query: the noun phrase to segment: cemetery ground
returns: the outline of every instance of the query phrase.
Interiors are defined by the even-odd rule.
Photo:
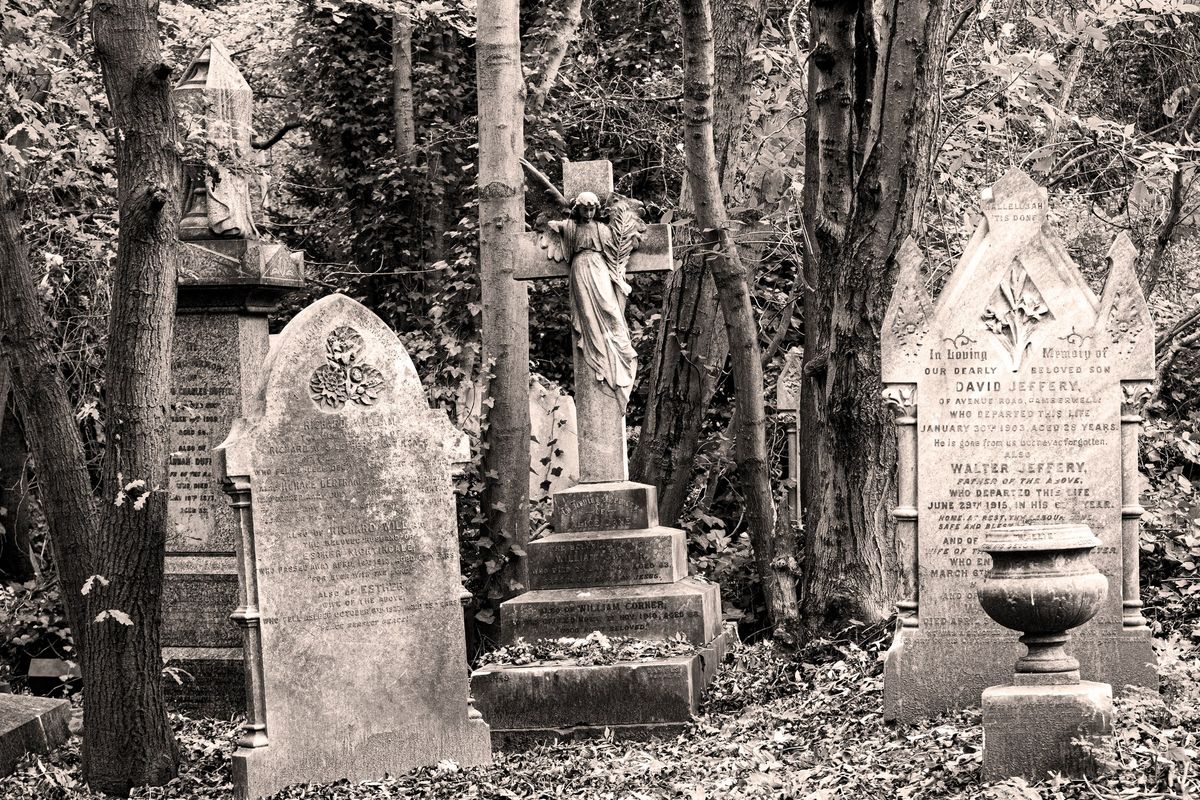
[[[840,640],[820,642],[795,655],[766,642],[739,646],[714,684],[699,718],[680,735],[648,741],[600,739],[542,745],[518,752],[497,751],[492,766],[463,769],[449,761],[385,780],[292,787],[274,796],[279,799],[457,798],[614,800],[743,798],[992,798],[996,800],[1139,799],[1195,798],[1200,791],[1196,741],[1200,733],[1200,657],[1187,640],[1191,625],[1181,617],[1165,621],[1170,632],[1159,648],[1162,695],[1132,692],[1116,699],[1116,735],[1101,752],[1110,772],[1093,781],[1048,781],[1030,785],[1018,778],[989,784],[981,781],[982,728],[978,709],[940,716],[915,724],[885,723],[882,718],[882,653],[892,638],[890,626],[850,630]],[[133,797],[161,800],[222,800],[231,796],[230,760],[238,727],[233,721],[173,717],[184,759],[180,777],[164,787],[136,789]],[[80,800],[97,796],[78,783],[78,736],[52,756],[28,756],[16,773],[0,781],[0,797],[13,800]]]

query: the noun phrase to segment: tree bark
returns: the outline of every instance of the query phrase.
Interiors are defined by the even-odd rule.
[[[518,236],[524,231],[524,203],[522,170],[524,101],[525,95],[521,67],[518,0],[481,0],[478,7],[477,73],[478,77],[480,250],[483,344],[483,372],[488,375],[483,464],[485,487],[483,502],[490,538],[506,546],[511,557],[499,574],[503,596],[512,596],[528,586],[528,569],[523,550],[529,539],[528,488],[530,424],[528,405],[529,378],[528,293],[526,284],[513,278]]]
[[[395,148],[396,156],[410,160],[415,144],[415,126],[413,100],[412,61],[412,9],[411,0],[396,0],[393,15],[392,56],[393,66],[393,101]]]
[[[719,312],[716,288],[704,257],[686,257],[681,269],[669,275],[662,307],[662,319],[650,369],[646,415],[630,464],[631,478],[658,487],[660,517],[671,522],[680,518],[688,495],[703,422],[730,349]],[[720,185],[725,187],[736,170],[736,152],[744,127],[754,68],[749,56],[759,42],[767,10],[766,0],[716,0],[713,6],[713,29],[716,40],[713,133]],[[690,203],[691,190],[682,193]]]
[[[714,51],[712,22],[707,0],[679,0],[683,33],[685,150],[686,168],[696,215],[726,325],[736,396],[737,428],[734,432],[738,483],[745,497],[746,521],[769,612],[778,636],[790,639],[799,624],[795,587],[795,561],[791,534],[776,539],[766,446],[763,377],[758,333],[746,273],[729,232],[714,143],[713,116]]]
[[[20,583],[36,578],[37,573],[31,551],[30,534],[32,523],[31,505],[34,500],[31,493],[27,476],[29,453],[12,407],[7,407],[6,401],[9,390],[6,367],[0,366],[0,507],[3,511],[0,521],[3,530],[0,536],[0,576]]]
[[[107,446],[101,470],[100,511],[91,569],[110,581],[97,595],[104,597],[105,607],[129,614],[132,626],[111,617],[85,620],[88,630],[82,668],[85,691],[85,735],[82,752],[85,779],[93,789],[125,796],[134,785],[161,785],[176,775],[179,754],[166,715],[162,688],[160,636],[162,588],[167,517],[170,358],[175,310],[181,177],[169,68],[160,51],[157,0],[107,0],[92,7],[92,30],[114,124],[120,226],[113,279],[106,367]]]
[[[556,4],[552,4],[546,13],[561,16],[556,25],[551,26],[539,46],[539,65],[531,72],[530,81],[531,85],[526,99],[525,108],[526,115],[537,115],[543,107],[549,93],[557,81],[559,70],[564,59],[570,43],[574,38],[582,19],[581,12],[582,0],[561,0]]]
[[[813,254],[806,262],[804,379],[801,400],[801,418],[806,546],[801,598],[808,635],[837,629],[854,619],[869,623],[886,617],[909,576],[898,558],[890,507],[895,501],[895,436],[881,402],[880,330],[897,269],[895,257],[904,238],[917,226],[927,191],[938,112],[948,18],[943,0],[919,0],[846,3],[812,0],[810,10],[814,47],[810,62],[804,201],[805,218],[814,221]]]

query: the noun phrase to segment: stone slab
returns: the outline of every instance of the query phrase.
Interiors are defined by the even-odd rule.
[[[70,703],[66,700],[38,697],[27,695],[0,694],[0,777],[10,775],[16,768],[21,758],[31,752],[42,754],[49,753],[69,739]]]
[[[464,766],[490,762],[490,739],[486,723],[470,714],[455,503],[451,471],[460,439],[443,412],[430,408],[419,377],[400,341],[382,320],[353,299],[335,294],[315,302],[293,319],[270,351],[250,413],[238,421],[222,448],[227,485],[237,503],[246,503],[238,550],[243,580],[249,727],[233,757],[234,788],[240,800],[274,793],[291,784],[373,779],[450,759]]]
[[[985,690],[982,696],[984,739],[983,768],[985,781],[997,781],[1012,777],[1021,777],[1031,782],[1047,779],[1054,773],[1060,773],[1070,779],[1094,777],[1102,770],[1096,758],[1073,740],[1088,739],[1094,744],[1112,732],[1112,690],[1108,684],[1083,681],[1073,685],[1043,686],[993,686]]]
[[[557,492],[552,499],[552,525],[556,533],[626,530],[654,528],[659,526],[656,487],[627,481],[615,481],[604,483],[585,483]]]
[[[1071,633],[1080,652],[1095,649],[1091,675],[1118,685],[1130,681],[1157,685],[1153,670],[1127,665],[1149,653],[1145,623],[1140,619],[1137,575],[1137,435],[1136,387],[1154,378],[1153,327],[1133,269],[1136,254],[1127,239],[1117,241],[1109,255],[1112,264],[1102,295],[1096,296],[1047,222],[1048,194],[1023,173],[1012,171],[983,194],[984,218],[936,302],[926,291],[919,252],[910,242],[901,254],[901,270],[884,323],[882,342],[884,396],[896,417],[902,462],[899,485],[916,490],[895,509],[902,549],[917,584],[918,629],[929,650],[898,656],[885,688],[891,707],[945,709],[943,699],[974,705],[984,687],[1007,682],[1012,660],[993,656],[1015,647],[1014,634],[989,620],[977,601],[976,586],[990,568],[990,557],[977,551],[989,529],[1003,526],[1064,523],[1088,525],[1101,541],[1090,560],[1110,581],[1106,600],[1093,620]],[[908,699],[895,698],[896,692],[916,692]]]
[[[609,665],[578,666],[572,662],[515,666],[488,666],[475,671],[472,676],[472,691],[477,707],[491,726],[494,747],[511,749],[546,740],[564,740],[602,736],[607,729],[617,736],[639,738],[678,733],[698,711],[704,688],[712,680],[733,638],[728,631],[724,631],[707,646],[694,654],[642,662],[625,662]]]
[[[578,483],[580,471],[577,414],[574,398],[539,376],[533,375],[530,383],[529,404],[531,428],[530,435],[530,458],[529,499],[536,501],[543,500]],[[475,397],[481,397],[482,392],[476,392]]]
[[[662,527],[643,530],[555,534],[530,543],[527,547],[530,589],[545,589],[674,583],[687,576],[688,570],[685,535],[682,530]]]
[[[188,674],[179,676],[182,683],[165,674],[162,683],[167,704],[172,710],[193,716],[203,716],[227,719],[246,710],[245,680],[242,648],[163,647],[164,667],[178,668]]]
[[[949,660],[947,638],[943,635],[906,630],[895,639],[885,658],[884,714],[885,719],[911,722],[959,708],[978,707],[982,693],[987,687],[1011,682],[1015,661],[1025,651],[1014,632],[1006,631],[1007,636],[962,637],[954,641],[951,651],[970,650],[973,657],[966,663]],[[1148,631],[1126,631],[1109,640],[1096,637],[1073,640],[1066,649],[1080,661],[1080,674],[1086,680],[1095,680],[1111,685],[1119,695],[1127,685],[1158,688],[1156,661]]]
[[[577,589],[533,590],[501,605],[502,640],[506,645],[521,637],[528,641],[566,637],[581,638],[595,631],[608,635],[658,640],[667,640],[681,634],[692,644],[702,645],[712,641],[721,631],[720,585],[687,577],[673,584]]]

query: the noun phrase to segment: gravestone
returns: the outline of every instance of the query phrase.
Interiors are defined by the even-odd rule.
[[[1122,686],[1157,686],[1150,631],[1140,611],[1138,576],[1139,477],[1136,442],[1154,368],[1152,323],[1133,268],[1136,252],[1123,234],[1109,251],[1110,270],[1101,297],[1094,294],[1047,223],[1047,193],[1023,173],[1014,170],[984,193],[982,221],[936,302],[925,290],[919,249],[909,240],[900,253],[900,274],[884,322],[882,345],[884,400],[895,416],[899,449],[899,506],[893,510],[909,573],[917,578],[900,609],[900,626],[885,663],[885,717],[906,720],[978,704],[984,688],[1005,683],[1021,647],[1010,633],[986,617],[976,600],[976,584],[989,567],[990,557],[976,552],[987,528],[1042,523],[1088,524],[1101,541],[1091,559],[1110,580],[1108,599],[1097,617],[1073,633],[1072,649],[1085,679]]]
[[[531,376],[529,397],[531,429],[530,466],[530,500],[542,501],[557,491],[575,485],[579,479],[579,460],[576,410],[573,398],[537,376]]]
[[[191,63],[173,92],[190,132],[222,166],[214,174],[203,164],[188,164],[188,204],[180,230],[182,244],[172,361],[171,452],[168,485],[168,533],[163,602],[163,654],[168,666],[189,673],[178,682],[167,677],[165,687],[171,706],[194,713],[225,717],[245,706],[240,633],[228,617],[236,605],[237,579],[235,549],[237,521],[222,494],[213,449],[224,438],[233,420],[247,412],[249,399],[268,349],[268,314],[276,309],[281,295],[304,285],[302,256],[263,239],[254,226],[245,172],[253,151],[250,145],[252,100],[251,90],[219,41],[212,40]]]
[[[697,648],[691,656],[607,665],[581,665],[571,662],[485,667],[472,674],[472,687],[478,706],[492,724],[493,738],[500,745],[538,739],[603,734],[606,730],[629,735],[675,731],[687,723],[724,652],[729,634],[723,629],[719,585],[689,576],[684,531],[659,524],[655,487],[628,481],[624,407],[637,372],[623,317],[627,272],[662,271],[674,267],[668,226],[647,226],[632,216],[632,202],[613,194],[611,163],[602,161],[564,163],[566,195],[576,200],[572,219],[522,238],[517,278],[568,277],[571,291],[575,393],[578,410],[580,484],[553,492],[552,534],[527,545],[530,591],[501,604],[501,639],[506,645],[521,640],[582,638],[594,633],[650,640],[685,639]]]
[[[788,350],[776,386],[776,411],[782,415],[787,435],[788,446],[785,475],[785,479],[789,482],[787,489],[790,514],[794,523],[798,524],[801,519],[801,512],[799,500],[799,489],[801,477],[800,458],[799,416],[801,387],[802,383],[803,349],[796,347]]]
[[[285,329],[271,351],[249,411],[221,446],[226,484],[239,518],[240,597],[234,618],[243,629],[248,700],[247,721],[233,761],[238,798],[256,798],[295,783],[376,778],[449,759],[463,766],[490,762],[489,728],[469,706],[455,506],[450,462],[470,459],[445,415],[430,409],[412,362],[394,333],[368,309],[343,295],[331,295],[306,308]]]
[[[69,702],[65,700],[14,694],[0,693],[0,778],[14,772],[21,758],[30,753],[48,754],[70,738],[69,726],[71,711]]]

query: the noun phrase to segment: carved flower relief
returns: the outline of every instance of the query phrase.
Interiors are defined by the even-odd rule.
[[[1015,264],[1001,281],[982,317],[986,329],[998,337],[1010,356],[1014,373],[1018,371],[1025,352],[1032,343],[1032,333],[1044,317],[1053,318],[1040,293],[1021,265]]]
[[[366,345],[361,335],[354,329],[348,326],[340,326],[330,333],[326,341],[326,363],[315,370],[310,378],[309,385],[311,398],[318,407],[329,410],[340,410],[347,402],[365,406],[373,405],[377,400],[384,386],[384,377],[378,369],[361,361]]]
[[[1113,345],[1123,352],[1130,352],[1144,331],[1142,320],[1137,308],[1123,291],[1118,291],[1114,299],[1107,326]]]

